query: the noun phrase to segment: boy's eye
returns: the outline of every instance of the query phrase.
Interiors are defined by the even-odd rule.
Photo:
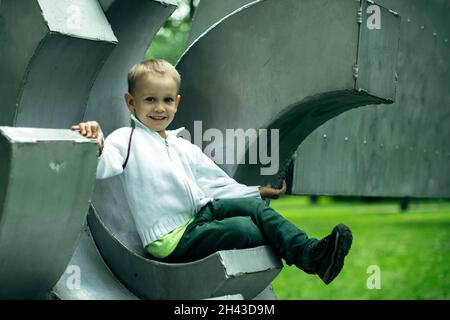
[[[170,97],[168,97],[163,100],[167,103],[170,103],[174,101],[174,99]]]
[[[153,97],[149,97],[145,99],[147,100],[145,101],[154,102],[155,102],[156,99]]]

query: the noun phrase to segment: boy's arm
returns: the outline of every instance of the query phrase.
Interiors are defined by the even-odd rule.
[[[194,145],[193,144],[195,156],[195,170],[197,183],[206,194],[208,196],[215,198],[226,198],[249,197],[256,197],[261,199],[260,190],[260,186],[249,186],[239,183],[235,180],[227,175],[228,174],[215,164],[209,157],[204,154],[198,146]]]
[[[281,189],[274,188],[270,185],[262,186],[248,186],[237,182],[237,181],[230,177],[207,156],[204,154],[198,146],[194,145],[193,144],[196,157],[195,170],[198,184],[207,195],[216,198],[254,197],[261,199],[276,199],[284,195],[287,188],[285,179],[283,179]]]
[[[71,127],[72,130],[80,131],[80,134],[89,138],[96,138],[99,145],[99,158],[96,175],[97,179],[105,179],[119,174],[123,172],[122,166],[124,161],[124,148],[123,137],[119,134],[118,130],[112,133],[105,139],[104,138],[100,125],[94,121],[89,121]]]
[[[123,171],[123,166],[125,159],[124,155],[125,153],[123,144],[115,135],[111,134],[104,141],[104,145],[100,155],[99,156],[99,161],[97,167],[96,179],[104,179],[112,177],[121,174]]]

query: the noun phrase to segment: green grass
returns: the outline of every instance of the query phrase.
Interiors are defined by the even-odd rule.
[[[287,196],[271,202],[271,206],[312,237],[321,238],[329,234],[333,226],[343,222],[353,230],[353,244],[341,274],[327,287],[316,275],[309,275],[293,266],[285,265],[281,273],[272,283],[278,299],[450,299],[450,201],[432,201],[412,202],[407,213],[400,213],[398,202],[388,201],[371,204],[348,202],[334,203],[327,198],[322,198],[317,205],[310,205],[306,197]],[[372,274],[367,273],[367,268],[371,265],[379,266],[381,273],[381,289],[367,289],[367,280]]]

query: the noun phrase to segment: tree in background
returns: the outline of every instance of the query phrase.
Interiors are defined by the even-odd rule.
[[[199,0],[178,0],[178,8],[166,22],[156,35],[145,55],[145,59],[156,58],[162,58],[167,60],[173,64],[175,64],[187,48],[187,44],[188,40],[191,23],[196,7],[198,6]]]

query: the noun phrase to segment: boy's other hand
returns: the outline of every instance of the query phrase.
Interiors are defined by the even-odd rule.
[[[286,181],[284,178],[282,182],[282,186],[280,189],[272,188],[270,184],[264,186],[260,186],[259,188],[260,194],[262,199],[270,198],[271,199],[276,199],[285,194],[287,187]]]
[[[94,121],[90,121],[86,122],[82,122],[77,125],[73,125],[70,130],[78,131],[84,136],[86,136],[86,138],[95,138],[97,141],[99,145],[100,153],[102,152],[103,148],[104,140],[104,136],[100,126],[98,122]]]

